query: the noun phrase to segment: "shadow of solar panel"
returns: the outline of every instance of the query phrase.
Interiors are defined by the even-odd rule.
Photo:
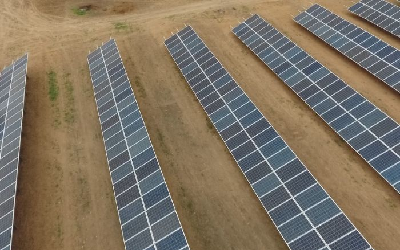
[[[400,176],[396,175],[388,180],[386,172],[397,171],[400,160],[399,154],[394,149],[400,142],[400,128],[398,124],[339,78],[296,45],[293,45],[291,50],[295,50],[297,54],[288,51],[284,53],[279,52],[279,48],[283,47],[285,43],[293,43],[259,16],[257,16],[260,21],[256,24],[244,22],[232,31],[250,48],[251,42],[241,37],[249,33],[256,36],[264,41],[259,46],[263,45],[264,51],[268,49],[270,54],[275,54],[277,58],[281,58],[281,64],[290,64],[291,76],[285,76],[277,74],[281,79],[285,83],[363,158],[392,186],[399,192],[396,185],[400,182]],[[263,59],[269,56],[261,51],[257,52],[252,51],[272,70],[279,66]],[[281,40],[270,44],[270,37],[280,34]],[[392,153],[390,160],[384,160],[383,156],[387,152]],[[268,28],[268,32],[264,29],[256,29],[260,24]],[[311,69],[312,74],[306,74],[305,69]],[[307,64],[301,62],[307,59]]]
[[[127,75],[115,41],[112,39],[88,55],[88,61],[103,137],[119,216],[125,249],[130,250],[168,249],[172,250],[189,249],[188,244],[167,187],[145,125]]]
[[[1,142],[0,153],[0,223],[0,249],[11,249],[13,229],[15,202],[17,184],[19,157],[21,141],[22,123],[24,103],[25,99],[25,92],[28,54],[26,54],[5,68],[0,74],[0,138]]]
[[[368,32],[358,27],[317,4],[315,4],[293,19],[302,26],[350,59],[382,81],[397,92],[400,92],[400,51],[379,39]]]
[[[382,0],[362,0],[349,8],[349,11],[374,24],[388,32],[400,38],[400,7],[386,1]]]
[[[271,218],[287,245],[293,250],[305,249],[310,250],[315,250],[328,245],[318,228],[330,231],[326,236],[341,235],[331,243],[339,241],[344,234],[339,233],[345,231],[332,227],[322,227],[341,214],[345,218],[342,212],[279,135],[222,65],[191,27],[189,25],[166,40],[165,44],[172,57],[207,114],[268,214]],[[249,33],[247,40],[256,43],[260,46],[263,41]],[[247,22],[260,21],[258,17],[253,16]],[[361,234],[352,226],[351,232],[355,232],[355,237]],[[216,77],[212,78],[217,72],[224,72]],[[195,42],[197,46],[190,46]]]

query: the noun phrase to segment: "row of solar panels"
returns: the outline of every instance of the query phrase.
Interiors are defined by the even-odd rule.
[[[191,27],[187,27],[168,39],[165,43],[172,57],[207,114],[257,196],[290,249],[294,250],[309,249],[370,249],[372,248],[318,182],[240,87]]]
[[[304,12],[295,17],[295,21],[331,46],[381,80],[398,92],[400,92],[400,51],[394,47],[389,45],[366,31],[347,21],[321,6],[316,3]]]
[[[165,42],[166,47],[216,129],[289,248],[293,250],[310,250],[373,249],[299,159],[190,26],[169,37]],[[163,176],[114,39],[110,40],[88,56],[88,60],[117,206],[126,249],[189,249],[186,239]],[[400,125],[344,82],[258,15],[254,15],[233,29],[233,33],[249,48],[280,78],[391,185],[400,192]],[[399,71],[400,59],[398,50],[318,5],[314,5],[310,9],[296,17],[295,21],[320,36],[333,46],[399,92],[400,76]],[[376,7],[371,1],[362,1]],[[375,11],[384,11],[379,7]]]
[[[386,1],[382,0],[363,0],[348,8],[351,12],[361,17],[398,37],[400,37],[400,7]]]
[[[127,250],[165,250],[180,249],[185,250],[189,249],[187,242],[167,187],[144,122],[129,81],[116,44],[114,40],[110,40],[89,55],[88,60],[103,137],[120,221],[124,243]]]
[[[0,73],[0,250],[7,250],[11,249],[13,230],[15,206],[15,199],[16,195],[18,171],[21,140],[23,112],[25,97],[25,93],[27,66],[28,55],[24,55],[10,65],[4,68]]]

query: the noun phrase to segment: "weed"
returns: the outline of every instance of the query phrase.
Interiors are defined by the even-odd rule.
[[[171,15],[166,17],[169,19],[170,19],[174,21],[177,16],[178,15]]]
[[[53,123],[53,127],[58,128],[61,124],[60,113],[60,109],[57,107],[56,106],[54,110],[55,114],[55,117]]]
[[[214,127],[210,119],[210,118],[207,117],[206,120],[206,122],[208,129],[213,130]]]
[[[64,80],[65,94],[66,106],[64,112],[64,121],[69,124],[70,124],[74,123],[75,119],[75,107],[74,98],[74,89],[72,83],[69,78],[70,74],[71,73],[68,73],[64,74]]]
[[[94,138],[97,139],[103,139],[102,134],[101,132],[97,132],[99,133],[95,133]]]
[[[58,220],[57,227],[57,234],[58,238],[62,239],[63,234],[61,222],[60,215],[58,215],[57,220]]]
[[[146,98],[146,92],[142,84],[141,80],[139,76],[136,76],[134,79],[135,85],[137,86],[138,90],[140,96],[144,98],[145,96]]]
[[[241,9],[242,13],[249,13],[251,11],[249,7],[247,6],[241,6]]]
[[[78,181],[80,188],[80,199],[83,203],[82,204],[82,209],[86,212],[88,212],[90,209],[91,204],[90,201],[88,186],[87,180],[84,177],[80,176],[78,177]]]
[[[162,151],[167,155],[170,155],[170,151],[168,147],[165,142],[164,136],[160,130],[158,128],[157,130],[157,138],[160,143],[161,147],[162,147]]]
[[[212,122],[209,117],[206,117],[206,125],[209,130],[211,134],[216,135],[218,135],[217,131],[218,130],[214,129],[214,126]]]
[[[183,203],[185,207],[189,214],[193,215],[194,213],[195,215],[195,210],[194,205],[192,199],[189,198],[191,197],[188,197],[186,190],[182,185],[180,188],[180,196],[182,197]]]
[[[396,203],[390,198],[387,198],[385,199],[388,204],[390,208],[394,209],[398,207]]]
[[[57,78],[57,74],[52,69],[51,71],[47,73],[48,78],[49,90],[48,94],[51,101],[56,101],[58,97],[58,93],[59,89],[57,83],[58,85]]]
[[[60,215],[58,215],[57,218],[56,226],[57,228],[56,234],[58,239],[58,243],[60,248],[63,248],[64,236],[63,227],[63,223],[62,219]]]
[[[61,125],[61,121],[59,111],[58,103],[56,102],[58,98],[59,92],[59,90],[57,78],[57,73],[53,70],[49,70],[51,71],[47,73],[49,89],[48,93],[50,101],[52,102],[53,111],[55,116],[53,123],[53,126],[56,128],[60,126]]]
[[[126,30],[129,28],[128,24],[127,24],[124,22],[116,22],[118,23],[114,23],[114,27],[117,31],[121,31]]]
[[[87,14],[88,12],[89,11],[85,8],[73,8],[72,11],[75,15],[82,16]]]

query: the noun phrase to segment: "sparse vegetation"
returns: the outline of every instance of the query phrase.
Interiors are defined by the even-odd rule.
[[[75,15],[82,16],[83,16],[89,13],[89,11],[92,9],[92,5],[84,5],[82,6],[77,7],[73,8],[72,7],[72,11]]]
[[[214,127],[210,119],[207,117],[206,120],[207,127],[211,130],[215,129],[214,128]]]
[[[129,29],[129,25],[124,22],[116,22],[118,23],[114,23],[114,27],[117,31],[121,31]]]
[[[164,136],[160,130],[158,128],[157,131],[157,138],[159,141],[162,148],[162,150],[166,155],[170,155],[171,153],[168,147],[165,142]]]
[[[48,78],[49,90],[48,94],[51,101],[56,101],[58,97],[59,91],[57,79],[57,74],[52,69],[51,71],[47,73]]]
[[[76,15],[82,16],[87,14],[87,10],[85,9],[74,8],[73,10],[72,8],[73,13]]]
[[[74,100],[75,102],[74,93],[74,89],[71,81],[69,77],[70,77],[70,73],[66,73],[65,75],[64,73],[64,86],[65,90],[64,95],[66,102],[64,109],[64,120],[67,124],[71,124],[74,123],[75,119],[75,105]]]
[[[89,194],[89,189],[87,181],[83,176],[78,176],[78,183],[80,188],[80,192],[79,197],[81,201],[81,206],[83,210],[83,211],[88,212],[90,209],[90,204],[91,206]]]
[[[394,209],[398,207],[396,203],[391,198],[387,198],[385,199],[387,203],[390,208]]]
[[[142,97],[146,97],[146,92],[142,84],[141,80],[139,76],[135,76],[134,81],[134,82],[138,89],[139,96]]]
[[[62,246],[63,239],[63,235],[62,224],[61,217],[59,214],[57,217],[57,236],[60,240],[60,245]]]
[[[48,86],[49,88],[48,93],[52,108],[53,108],[54,117],[53,126],[56,128],[60,126],[61,124],[60,114],[60,110],[57,101],[59,94],[59,89],[57,77],[57,73],[53,70],[51,70],[47,73],[48,81]]]
[[[188,197],[186,189],[182,186],[180,186],[180,195],[182,198],[183,202],[187,212],[192,215],[196,214],[195,213],[194,205],[192,199],[191,199]]]
[[[53,122],[53,126],[56,128],[58,128],[61,124],[60,111],[59,107],[57,105],[53,105],[55,106],[54,109],[55,117]]]

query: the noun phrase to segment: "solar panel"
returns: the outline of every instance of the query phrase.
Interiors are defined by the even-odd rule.
[[[336,15],[319,5],[315,4],[307,10],[296,17],[294,20],[337,50],[397,91],[400,92],[400,51],[360,28]]]
[[[130,250],[188,250],[189,248],[180,222],[156,156],[148,133],[132,89],[115,41],[112,39],[89,55],[88,60],[102,132],[109,167],[121,226],[125,249]]]
[[[311,108],[363,158],[391,185],[400,193],[400,125],[316,60],[259,16],[255,15],[234,29],[234,33],[288,86]]]
[[[216,129],[249,183],[286,243],[291,250],[342,249],[372,249],[366,241],[300,160],[257,108],[192,28],[188,26],[165,41],[166,47]]]
[[[0,239],[0,249],[11,249],[13,230],[14,219],[15,201],[17,182],[20,149],[21,141],[22,123],[25,94],[27,64],[28,56],[24,55],[2,71],[0,75],[0,138],[1,142],[0,153]]]
[[[349,11],[361,17],[396,36],[400,38],[400,8],[392,3],[387,2],[383,0],[362,0],[349,8]]]

